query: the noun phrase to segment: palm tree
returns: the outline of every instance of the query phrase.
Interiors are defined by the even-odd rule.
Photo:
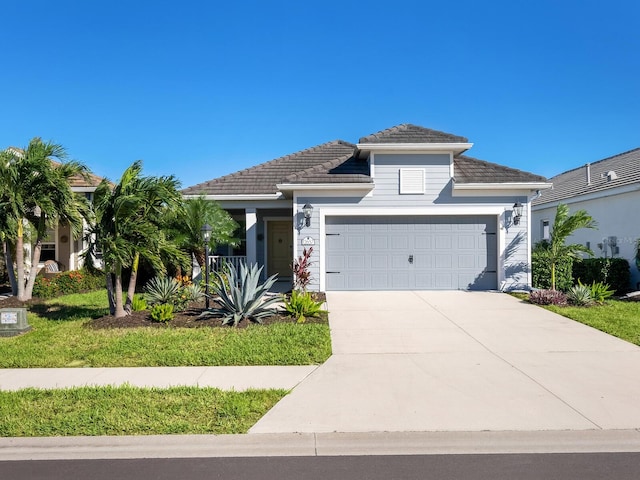
[[[209,245],[210,250],[214,250],[219,245],[236,245],[239,241],[233,236],[239,225],[216,201],[206,200],[203,196],[184,200],[182,209],[176,210],[176,214],[170,221],[170,236],[183,251],[193,258],[204,268],[206,261],[202,233],[203,225],[208,224],[212,229]]]
[[[17,192],[17,170],[14,165],[15,159],[15,150],[11,149],[0,151],[0,241],[3,247],[4,263],[11,286],[13,295],[17,295],[18,291],[12,255],[12,250],[15,245],[15,237],[17,233],[17,224],[21,216],[21,202],[18,201],[17,196],[19,192]]]
[[[34,138],[24,150],[12,149],[5,150],[2,163],[8,162],[5,166],[12,189],[12,193],[3,195],[4,207],[7,217],[2,228],[13,228],[13,232],[9,231],[5,236],[14,242],[16,253],[15,257],[17,274],[17,296],[22,302],[31,298],[38,268],[43,241],[47,234],[47,229],[61,223],[69,225],[73,237],[77,238],[82,234],[83,220],[90,218],[88,204],[84,198],[76,195],[71,189],[70,181],[73,176],[88,176],[87,167],[75,161],[64,162],[67,157],[66,150],[60,145]],[[26,282],[24,258],[24,237],[28,232],[35,237],[32,253],[30,273]]]
[[[556,290],[556,268],[559,262],[566,258],[580,259],[580,253],[584,253],[589,255],[593,255],[593,251],[581,244],[565,244],[567,238],[579,229],[586,228],[592,229],[597,228],[597,224],[593,218],[584,210],[578,210],[573,215],[569,215],[569,207],[565,204],[558,204],[554,222],[551,232],[549,241],[544,250],[544,257],[549,263],[551,270],[551,289]]]
[[[142,177],[142,161],[137,161],[125,170],[118,184],[114,187],[106,180],[101,181],[94,194],[94,208],[96,221],[91,230],[89,248],[85,255],[90,258],[94,256],[97,250],[101,251],[106,274],[111,314],[118,318],[127,315],[123,298],[123,289],[122,274],[124,268],[132,267],[132,277],[129,284],[129,298],[133,297],[137,275],[137,268],[140,258],[146,259],[157,272],[164,273],[166,269],[162,261],[163,255],[168,255],[180,262],[186,261],[177,248],[167,241],[163,230],[166,211],[179,206],[181,199],[178,189],[178,181],[173,177]],[[112,282],[112,275],[116,283]]]

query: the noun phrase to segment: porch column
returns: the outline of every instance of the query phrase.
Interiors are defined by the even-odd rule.
[[[257,214],[255,208],[245,208],[246,226],[246,245],[247,265],[251,265],[257,263]]]

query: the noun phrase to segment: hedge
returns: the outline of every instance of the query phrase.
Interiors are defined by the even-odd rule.
[[[40,275],[36,277],[32,296],[40,298],[53,298],[63,295],[98,289],[105,288],[105,274],[100,272],[90,273],[85,270],[78,271],[66,271],[49,278]]]
[[[534,249],[532,253],[532,283],[534,288],[543,289],[551,289],[551,265],[542,251]],[[556,289],[562,291],[568,291],[573,285],[572,270],[573,262],[571,258],[560,261],[556,265]]]
[[[573,279],[575,284],[579,281],[584,284],[591,284],[594,282],[599,282],[607,284],[619,295],[623,294],[629,291],[630,281],[630,266],[628,260],[621,258],[590,258],[574,263],[573,269]]]

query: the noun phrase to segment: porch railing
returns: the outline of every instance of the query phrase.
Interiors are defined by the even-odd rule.
[[[210,255],[208,259],[209,271],[212,272],[221,272],[223,269],[225,264],[230,264],[238,270],[241,262],[246,263],[247,257],[245,256],[234,256],[214,255]]]

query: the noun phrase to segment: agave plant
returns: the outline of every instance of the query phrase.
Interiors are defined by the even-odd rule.
[[[147,301],[151,304],[164,304],[173,303],[177,296],[180,290],[180,283],[175,279],[170,277],[156,276],[148,282],[145,288],[145,296]]]
[[[259,283],[260,274],[263,268],[255,265],[248,267],[243,261],[237,268],[230,266],[226,275],[227,281],[218,273],[214,272],[218,281],[213,283],[213,291],[218,297],[219,307],[207,309],[199,317],[222,316],[223,324],[237,326],[241,320],[246,319],[258,323],[262,323],[262,318],[276,314],[275,309],[269,307],[280,300],[277,296],[264,300],[265,295],[277,280],[277,274],[270,277],[263,283]]]
[[[570,303],[577,306],[586,306],[592,304],[591,290],[589,286],[579,284],[574,286],[567,292],[567,296]]]

